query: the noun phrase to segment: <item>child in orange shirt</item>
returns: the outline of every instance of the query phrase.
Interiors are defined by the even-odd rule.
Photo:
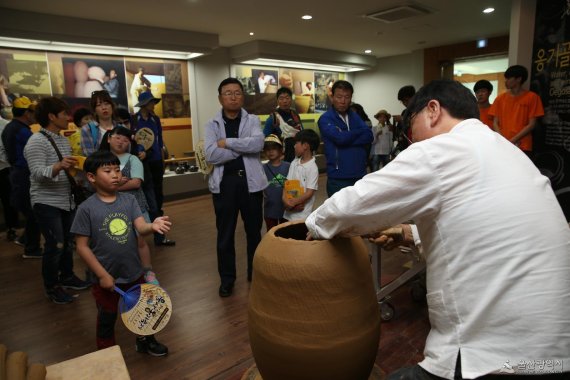
[[[531,132],[535,127],[538,118],[544,115],[544,110],[540,97],[535,93],[522,88],[522,84],[528,79],[528,72],[526,68],[520,65],[516,65],[508,68],[505,73],[505,86],[509,91],[498,96],[491,107],[489,114],[494,117],[494,129],[529,155],[532,150],[532,139]]]

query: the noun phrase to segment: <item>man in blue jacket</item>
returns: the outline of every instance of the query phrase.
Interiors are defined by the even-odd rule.
[[[373,135],[371,130],[360,117],[360,116],[349,108],[352,100],[353,88],[349,81],[339,80],[334,83],[332,89],[332,107],[319,118],[318,125],[324,145],[327,167],[327,193],[329,197],[344,187],[352,186],[367,173],[366,168],[368,152],[366,147],[373,142]]]
[[[41,234],[40,229],[32,208],[32,204],[30,198],[30,173],[26,159],[24,156],[24,148],[33,133],[30,126],[35,122],[34,110],[36,104],[27,97],[24,96],[16,98],[13,102],[12,112],[14,116],[13,120],[5,126],[1,136],[2,141],[5,149],[8,162],[10,165],[11,203],[14,208],[24,214],[26,218],[25,230],[23,238],[15,240],[15,244],[24,245],[24,254],[21,256],[26,259],[31,258],[41,259],[43,257],[40,245]]]

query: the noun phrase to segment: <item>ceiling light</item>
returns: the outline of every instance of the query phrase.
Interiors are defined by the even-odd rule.
[[[311,15],[304,15],[303,14],[302,19],[307,20],[309,20],[313,18]]]
[[[250,32],[249,35],[252,36],[254,35],[254,32]]]
[[[177,51],[171,51],[137,48],[110,46],[83,44],[52,41],[47,41],[24,39],[5,37],[0,37],[0,46],[23,49],[42,50],[94,54],[100,54],[124,56],[150,57],[155,58],[180,59],[191,59],[203,55],[202,53],[197,53]]]
[[[483,13],[487,14],[491,13],[495,11],[495,9],[491,7],[489,7],[485,9],[484,8]]]
[[[373,53],[372,52],[372,50],[368,49],[367,48],[364,52],[364,53],[369,54]]]

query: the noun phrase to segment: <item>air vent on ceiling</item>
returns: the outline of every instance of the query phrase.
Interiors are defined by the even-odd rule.
[[[400,6],[376,12],[366,15],[366,17],[377,20],[387,23],[392,23],[419,16],[424,15],[431,13],[431,12],[425,9],[415,6]]]

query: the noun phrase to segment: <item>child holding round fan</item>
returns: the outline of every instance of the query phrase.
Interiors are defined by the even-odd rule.
[[[97,347],[101,349],[115,345],[114,327],[117,317],[117,307],[119,296],[113,289],[115,285],[124,290],[128,290],[132,286],[145,282],[157,283],[156,277],[151,268],[150,255],[138,249],[137,234],[146,235],[155,232],[164,233],[170,230],[171,223],[166,216],[157,218],[151,223],[146,222],[135,197],[131,194],[117,191],[123,182],[119,158],[107,151],[98,151],[88,157],[84,165],[87,178],[97,192],[79,206],[71,230],[76,235],[76,249],[94,275],[92,290],[98,309],[97,328]],[[153,335],[136,337],[136,350],[155,356],[165,356],[168,352],[168,348],[155,340]]]

